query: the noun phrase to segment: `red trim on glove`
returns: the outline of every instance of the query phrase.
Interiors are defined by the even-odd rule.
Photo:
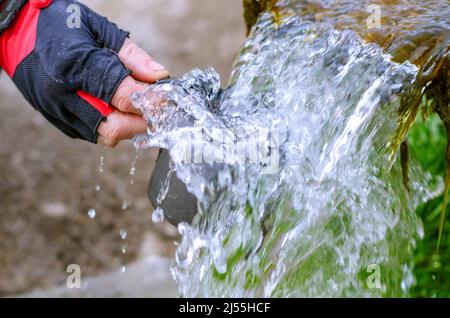
[[[46,7],[50,5],[52,2],[52,0],[29,0],[29,1],[33,7],[41,9]]]
[[[109,106],[108,104],[98,98],[91,95],[86,92],[79,90],[77,92],[78,96],[84,100],[97,110],[105,117],[112,113],[114,110],[114,108]]]
[[[24,6],[12,24],[0,37],[0,65],[7,73],[11,77],[13,77],[16,69],[20,62],[22,62],[33,50],[36,42],[38,18],[40,13],[40,9],[33,7],[28,1]]]

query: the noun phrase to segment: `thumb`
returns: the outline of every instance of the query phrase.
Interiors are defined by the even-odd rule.
[[[161,79],[169,77],[169,71],[162,65],[158,63],[146,52],[135,43],[127,38],[124,43],[118,54],[121,61],[125,66],[127,68],[132,71],[132,77],[137,80],[143,82],[149,83],[153,83]]]

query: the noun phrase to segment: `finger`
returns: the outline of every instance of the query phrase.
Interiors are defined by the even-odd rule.
[[[118,110],[116,110],[107,117],[106,121],[102,122],[99,126],[97,130],[99,136],[98,137],[97,142],[107,146],[112,147],[116,146],[119,142],[124,140],[131,139],[137,135],[142,134],[147,132],[147,123],[142,117],[138,115],[130,114],[123,113]]]
[[[56,66],[58,70],[55,76],[62,81],[73,90],[80,90],[98,98],[108,104],[110,104],[111,100],[115,93],[116,89],[119,85],[130,73],[121,62],[116,54],[105,49],[96,47],[91,44],[81,45],[69,53],[64,53],[68,57],[59,59]]]
[[[128,76],[121,82],[116,91],[111,101],[112,105],[119,110],[124,113],[132,113],[142,115],[140,111],[133,106],[131,101],[130,96],[135,93],[142,92],[147,89],[147,85],[136,81],[130,76]]]
[[[123,45],[118,54],[121,61],[128,69],[132,71],[132,76],[137,80],[143,82],[149,83],[153,83],[161,79],[167,78],[169,74],[168,70],[162,65],[157,62],[146,52],[135,43],[129,39],[126,39]]]

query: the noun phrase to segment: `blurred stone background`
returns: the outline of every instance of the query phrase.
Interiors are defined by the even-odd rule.
[[[99,146],[67,138],[50,125],[28,105],[16,90],[4,72],[0,77],[0,201],[0,296],[17,295],[64,284],[67,278],[66,267],[70,264],[80,264],[83,277],[93,277],[89,296],[115,295],[113,291],[105,294],[104,289],[116,288],[142,295],[164,295],[127,286],[127,280],[139,282],[146,273],[160,273],[162,280],[168,280],[168,259],[173,258],[178,232],[168,224],[154,225],[151,221],[152,208],[146,197],[146,188],[157,151],[146,150],[139,154],[136,177],[131,178],[130,171],[135,153],[130,141],[114,149],[105,151],[104,173],[99,173],[99,163],[103,149]],[[214,67],[221,75],[225,86],[235,56],[245,37],[241,0],[84,0],[89,6],[131,32],[132,38],[148,51],[158,61],[167,66],[175,77],[196,67]],[[125,285],[99,282],[96,276],[112,280],[122,267],[131,263],[136,270],[122,277]],[[96,209],[96,217],[92,220],[87,213],[90,208]],[[122,209],[122,201],[132,202],[127,210]],[[120,231],[127,234],[125,239],[121,238]],[[95,189],[98,184],[102,188],[99,193]],[[63,294],[56,290],[54,296]]]

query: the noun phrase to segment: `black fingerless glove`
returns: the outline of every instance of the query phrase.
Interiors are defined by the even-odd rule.
[[[109,104],[118,86],[130,73],[120,61],[117,54],[129,34],[77,1],[65,0],[30,0],[24,4],[12,23],[0,36],[0,65],[8,74],[30,104],[54,125],[66,134],[74,138],[80,138],[95,143],[97,138],[97,126],[115,109]]]

